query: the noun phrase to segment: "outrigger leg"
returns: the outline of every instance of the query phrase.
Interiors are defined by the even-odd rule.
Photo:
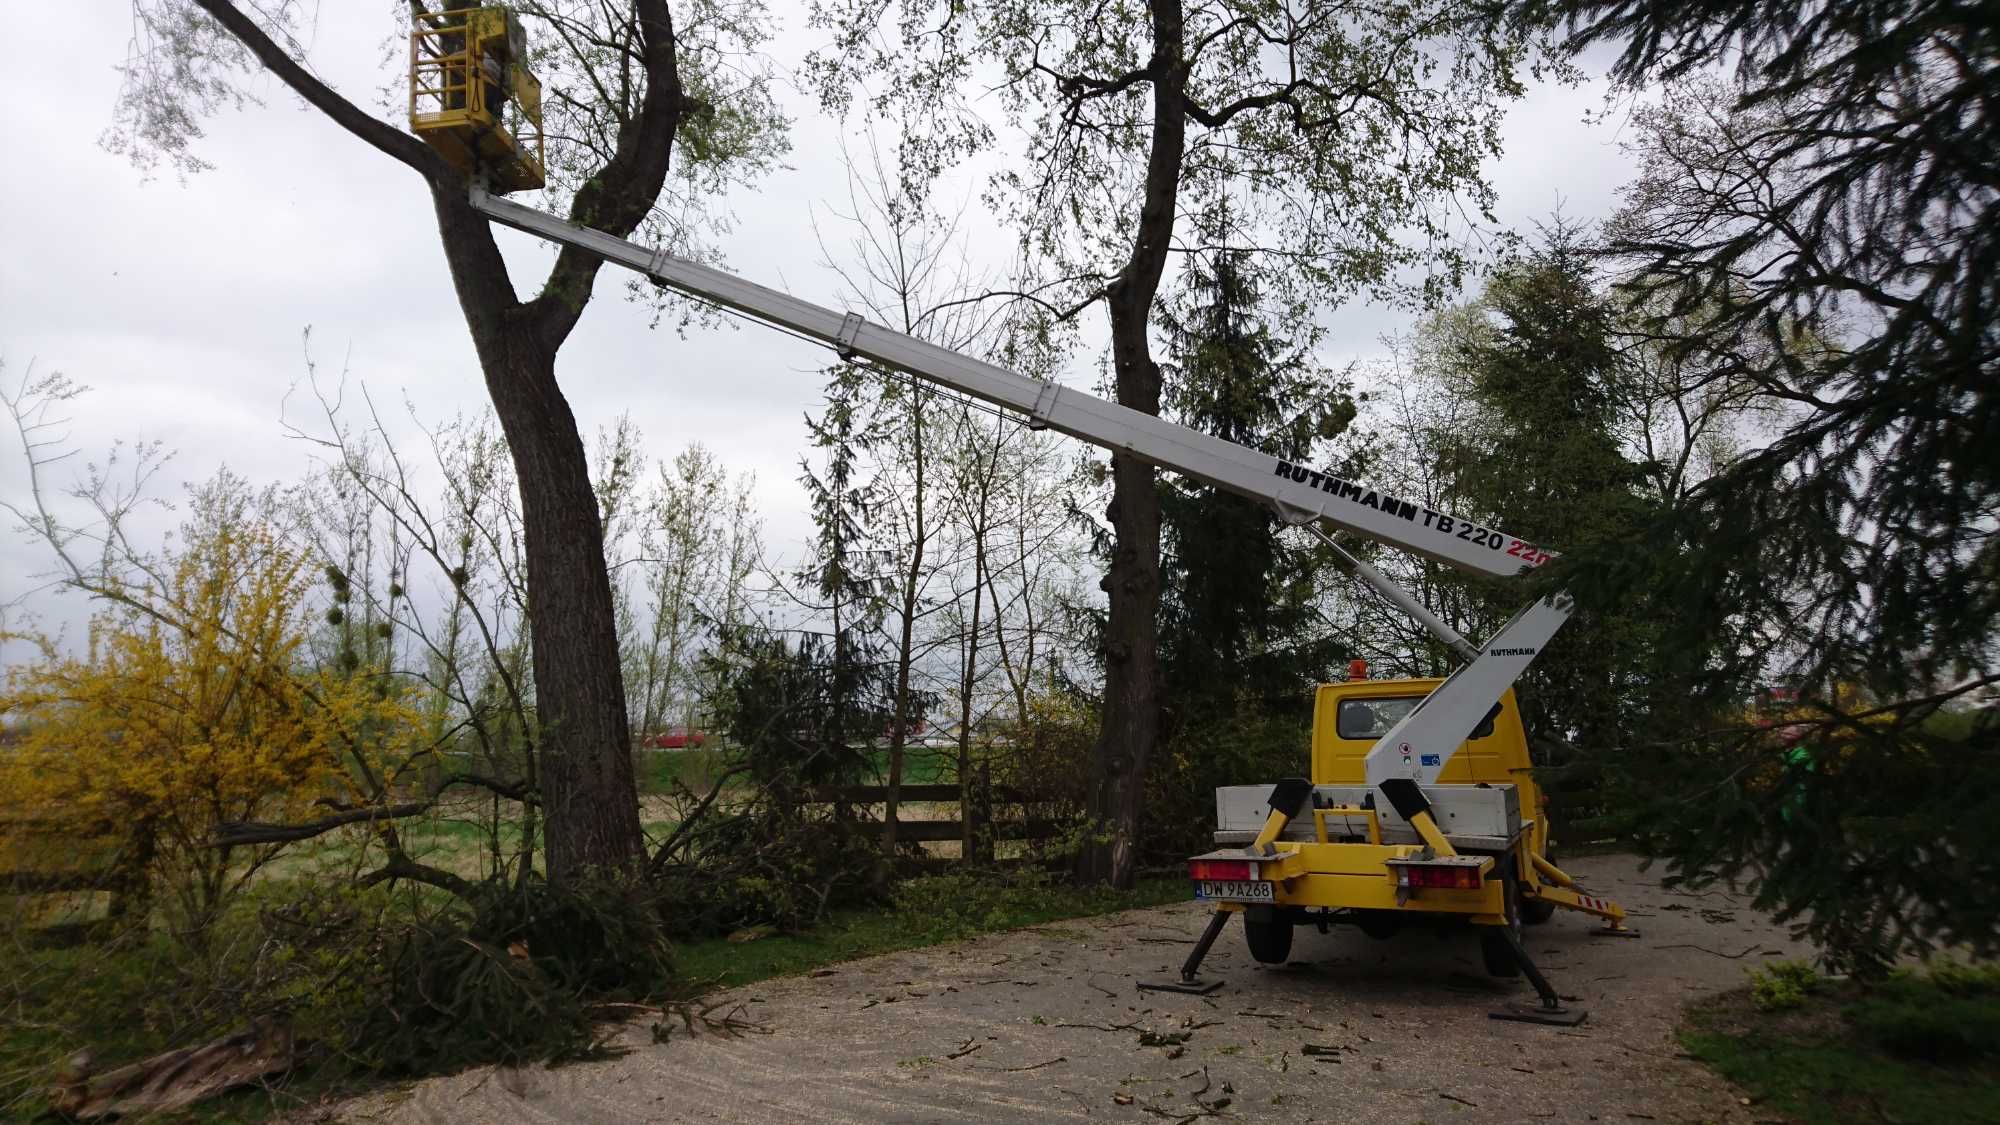
[[[1218,979],[1201,979],[1197,970],[1235,910],[1217,909],[1213,914],[1197,943],[1183,964],[1178,980],[1143,981],[1136,986],[1141,990],[1171,992],[1201,995],[1218,990],[1224,983]]]
[[[1488,1014],[1493,1019],[1559,1026],[1577,1026],[1585,1021],[1587,1014],[1585,1010],[1564,1008],[1558,993],[1534,964],[1518,936],[1509,927],[1496,927],[1500,936],[1504,939],[1522,970],[1538,993],[1541,1002],[1536,1007],[1514,1004]]]
[[[1614,901],[1585,893],[1572,878],[1543,857],[1530,855],[1537,879],[1536,896],[1561,907],[1602,918],[1606,925],[1591,931],[1595,935],[1633,938],[1640,936],[1639,932],[1626,924],[1626,911]]]

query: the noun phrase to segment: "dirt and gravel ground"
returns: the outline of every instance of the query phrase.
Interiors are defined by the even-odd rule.
[[[382,1093],[345,1107],[346,1122],[973,1122],[1067,1120],[1103,1123],[1248,1119],[1270,1122],[1755,1122],[1772,1118],[1697,1064],[1679,1057],[1671,1032],[1686,1001],[1742,982],[1744,966],[1805,953],[1780,928],[1722,892],[1693,895],[1666,890],[1631,857],[1602,855],[1566,864],[1591,890],[1622,900],[1644,935],[1632,941],[1591,936],[1591,919],[1567,914],[1527,931],[1530,952],[1589,1019],[1575,1030],[1493,1021],[1487,1013],[1505,1000],[1532,1000],[1528,986],[1482,976],[1476,940],[1462,933],[1440,938],[1420,931],[1383,944],[1345,927],[1324,936],[1301,929],[1290,966],[1268,969],[1251,961],[1233,922],[1204,969],[1229,983],[1207,998],[1136,991],[1136,982],[1172,973],[1202,926],[1205,913],[1193,903],[1045,926],[849,963],[815,976],[769,981],[720,996],[714,1016],[734,1015],[760,1029],[734,1036],[681,1028],[660,1044],[643,1020],[621,1034],[624,1056],[600,1063],[521,1070],[483,1069]]]

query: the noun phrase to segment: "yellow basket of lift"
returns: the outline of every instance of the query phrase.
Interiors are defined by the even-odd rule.
[[[540,83],[525,65],[526,44],[517,15],[499,7],[477,7],[417,14],[410,36],[409,121],[413,132],[469,177],[485,176],[488,190],[498,193],[537,189],[545,185]]]

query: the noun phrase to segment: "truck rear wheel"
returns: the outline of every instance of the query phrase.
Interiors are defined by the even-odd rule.
[[[1294,925],[1290,918],[1281,915],[1275,910],[1254,908],[1244,912],[1243,923],[1249,951],[1254,960],[1266,964],[1283,964],[1288,960],[1292,944]]]
[[[1554,902],[1544,899],[1523,897],[1518,903],[1517,908],[1521,922],[1528,925],[1540,925],[1549,921],[1553,916],[1557,908]]]

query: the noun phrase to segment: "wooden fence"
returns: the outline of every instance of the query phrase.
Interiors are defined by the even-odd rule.
[[[903,784],[897,788],[898,806],[896,837],[899,842],[965,842],[969,823],[975,858],[991,858],[991,845],[999,841],[1038,841],[1056,837],[1066,829],[1062,821],[1030,814],[1028,797],[1014,789],[976,782],[971,788],[972,801],[966,802],[959,784]],[[810,803],[855,808],[887,805],[889,789],[882,785],[823,786],[809,792]],[[910,819],[904,811],[912,804],[951,804],[960,806],[954,819]]]

